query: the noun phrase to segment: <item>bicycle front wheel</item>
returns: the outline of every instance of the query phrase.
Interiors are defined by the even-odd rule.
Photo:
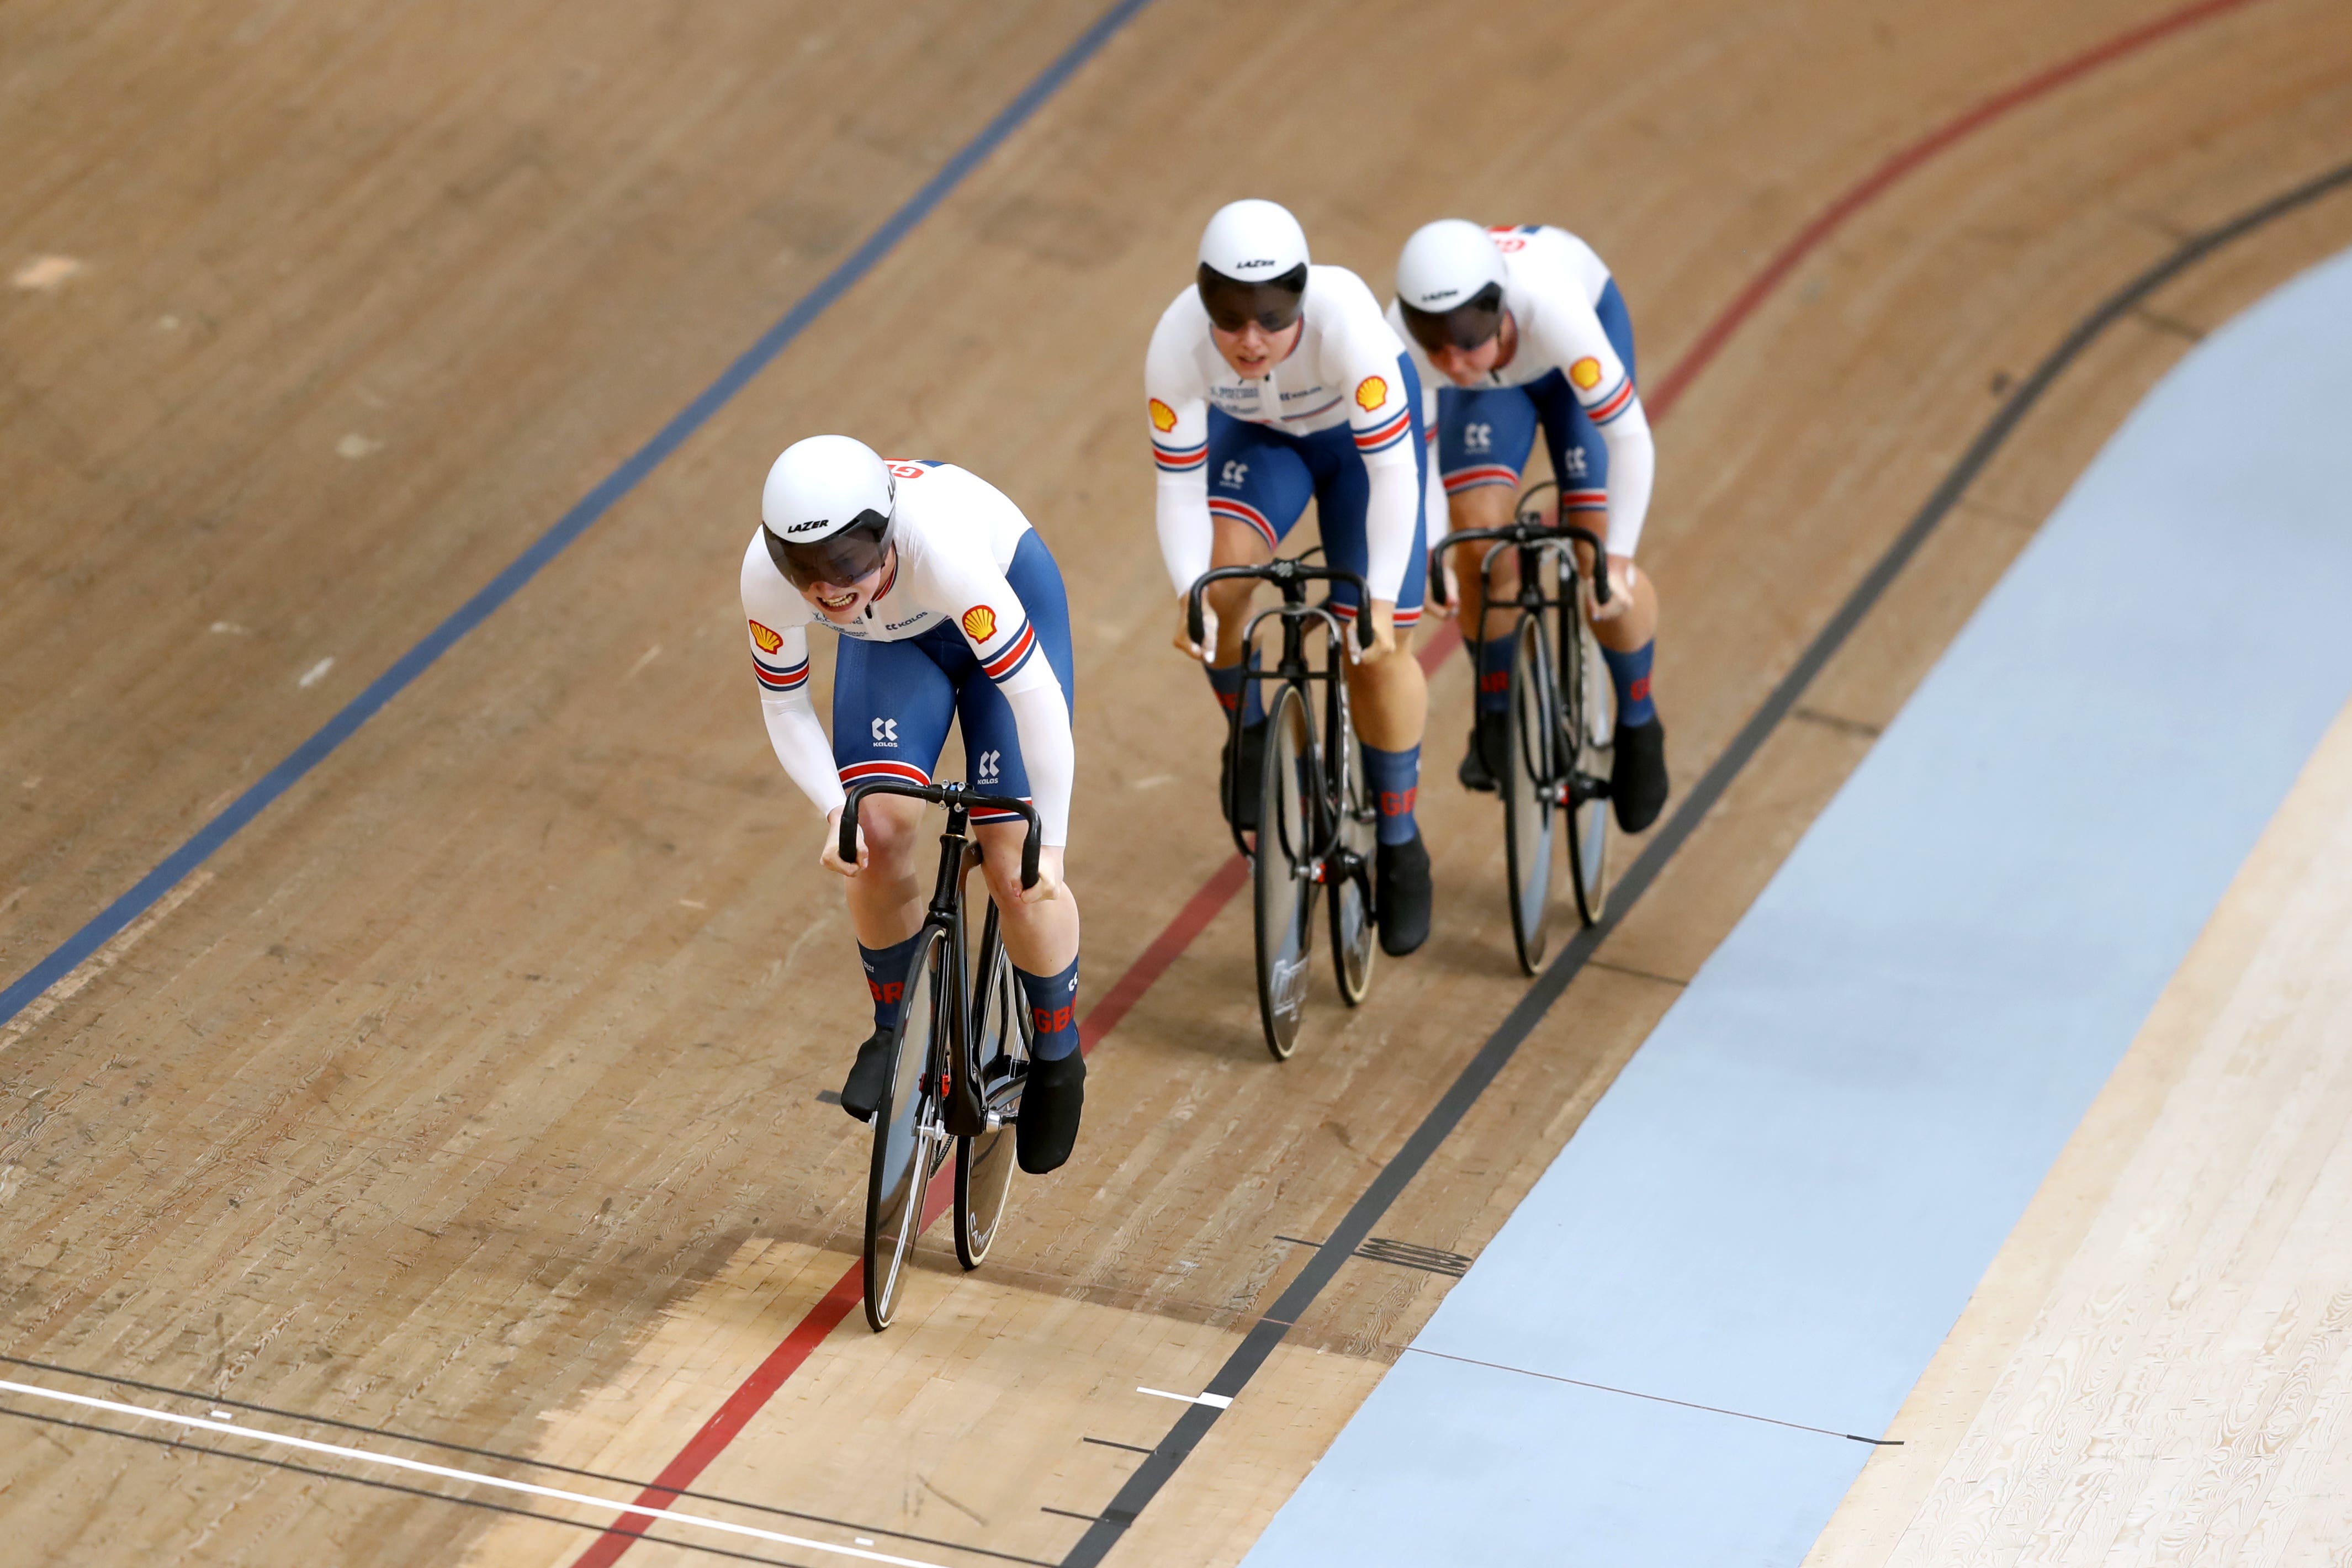
[[[984,1103],[1012,1081],[1025,1076],[1032,1053],[1034,1026],[1013,966],[998,942],[998,910],[990,906],[979,956],[972,1017],[975,1046],[971,1057],[978,1073],[978,1090]],[[1006,1212],[1015,1160],[1015,1130],[1011,1113],[1001,1127],[957,1141],[954,1207],[957,1257],[965,1269],[976,1268],[987,1255]]]
[[[1568,862],[1580,918],[1588,928],[1600,922],[1605,905],[1605,878],[1612,815],[1606,789],[1612,767],[1616,717],[1614,687],[1599,643],[1581,617],[1572,611],[1565,616],[1564,649],[1559,753],[1566,766]]]
[[[1352,733],[1342,710],[1326,740],[1330,799],[1335,805],[1336,846],[1349,868],[1330,878],[1329,909],[1335,972],[1341,998],[1349,1006],[1360,1005],[1368,993],[1376,948],[1371,891],[1371,871],[1376,852],[1377,817],[1366,778],[1360,741]]]
[[[1315,847],[1312,838],[1316,812],[1310,795],[1320,787],[1314,764],[1314,735],[1310,712],[1298,688],[1287,685],[1278,689],[1269,714],[1260,779],[1260,811],[1254,860],[1255,936],[1259,998],[1265,1044],[1277,1061],[1293,1055],[1302,1016],[1311,949],[1314,886],[1307,877]]]
[[[875,1114],[863,1259],[864,1306],[870,1327],[877,1332],[887,1329],[895,1315],[908,1256],[923,1226],[926,1190],[947,1137],[936,1088],[935,1063],[944,1060],[948,1042],[941,970],[946,966],[942,933],[933,927],[922,934],[900,1000],[899,1024],[887,1089]]]
[[[1500,784],[1504,802],[1507,878],[1515,944],[1522,970],[1535,975],[1547,949],[1553,846],[1554,787],[1561,769],[1558,766],[1556,696],[1542,615],[1522,616],[1515,638],[1509,681],[1506,769]]]

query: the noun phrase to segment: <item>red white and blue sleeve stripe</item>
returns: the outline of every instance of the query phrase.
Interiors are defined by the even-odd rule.
[[[1409,437],[1412,421],[1410,408],[1401,408],[1392,417],[1372,428],[1355,430],[1354,438],[1360,452],[1369,453],[1385,450]]]
[[[1636,403],[1636,394],[1633,378],[1629,374],[1624,376],[1615,389],[1589,406],[1585,412],[1595,426],[1605,426],[1619,417]]]
[[[757,679],[763,690],[782,694],[803,690],[808,679],[809,668],[806,657],[788,666],[771,663],[755,651],[751,656]]]
[[[1024,617],[1016,633],[1009,637],[995,653],[982,658],[982,670],[992,681],[1001,685],[1019,673],[1036,653],[1036,642],[1034,626]]]
[[[1202,468],[1205,464],[1208,443],[1204,438],[1196,445],[1181,447],[1172,447],[1156,439],[1152,443],[1158,470],[1163,473],[1187,472]]]

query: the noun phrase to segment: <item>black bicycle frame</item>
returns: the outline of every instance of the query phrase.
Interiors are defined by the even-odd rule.
[[[854,867],[857,861],[857,817],[864,798],[877,795],[899,795],[945,806],[950,816],[940,839],[942,852],[934,892],[926,911],[925,925],[944,931],[941,994],[948,1001],[949,1022],[946,1059],[926,1063],[926,1079],[934,1072],[949,1134],[971,1138],[991,1130],[992,1113],[1000,1120],[1003,1106],[983,1102],[979,1088],[979,1064],[972,1060],[970,973],[961,893],[967,852],[977,858],[978,848],[970,833],[970,813],[978,808],[1019,814],[1026,825],[1022,860],[1022,888],[1034,888],[1037,880],[1041,830],[1035,806],[1021,798],[975,794],[958,783],[921,785],[885,779],[857,784],[848,791],[840,823],[838,851],[842,861]],[[940,1045],[939,1030],[931,1034],[935,1050]]]
[[[1337,614],[1326,604],[1307,604],[1307,584],[1317,582],[1349,583],[1356,587],[1359,607],[1356,622],[1359,648],[1370,649],[1377,639],[1371,620],[1369,587],[1360,574],[1282,557],[1263,565],[1214,568],[1195,580],[1188,594],[1187,632],[1197,646],[1207,638],[1202,598],[1213,582],[1244,579],[1275,583],[1282,593],[1282,603],[1254,614],[1245,626],[1243,639],[1244,691],[1228,715],[1228,757],[1238,758],[1240,734],[1251,684],[1268,681],[1310,688],[1313,682],[1341,683],[1345,678],[1337,658],[1323,671],[1312,669],[1306,658],[1306,636],[1307,626],[1319,620],[1326,626],[1335,650],[1346,638]],[[1281,656],[1272,669],[1251,667],[1248,659],[1260,625],[1270,617],[1279,617],[1282,630]],[[1326,695],[1326,731],[1337,731],[1341,700],[1336,691]],[[1240,828],[1228,822],[1236,849],[1246,857],[1253,852]],[[1346,739],[1327,733],[1323,742],[1344,744]]]
[[[1432,579],[1444,603],[1443,551],[1459,544],[1487,543],[1479,564],[1482,590],[1491,584],[1493,562],[1506,551],[1517,551],[1520,590],[1515,599],[1500,605],[1486,592],[1480,595],[1485,610],[1514,607],[1525,612],[1562,611],[1555,653],[1559,681],[1581,679],[1581,672],[1573,667],[1572,633],[1566,617],[1582,613],[1573,600],[1573,583],[1580,574],[1575,566],[1570,542],[1582,542],[1592,551],[1594,564],[1591,578],[1597,605],[1611,601],[1605,540],[1591,529],[1565,522],[1545,522],[1528,503],[1547,489],[1557,489],[1557,483],[1546,480],[1522,496],[1515,522],[1501,528],[1452,531],[1439,547]],[[1558,790],[1560,804],[1573,805],[1580,800],[1606,796],[1606,783],[1575,774],[1572,753],[1565,762],[1566,774],[1541,782]],[[1545,553],[1562,555],[1567,566],[1561,596],[1544,593],[1540,566]],[[1465,630],[1475,664],[1482,662],[1485,626],[1483,610],[1475,635]]]

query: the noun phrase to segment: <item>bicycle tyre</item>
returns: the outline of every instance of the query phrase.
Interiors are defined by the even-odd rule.
[[[915,952],[900,1002],[899,1024],[887,1088],[875,1113],[863,1255],[864,1310],[870,1326],[877,1333],[887,1329],[896,1314],[906,1263],[923,1222],[929,1181],[938,1163],[938,1143],[945,1138],[942,1115],[930,1070],[934,1059],[944,1058],[942,1005],[947,1000],[941,983],[944,935],[929,927]]]
[[[1333,736],[1344,735],[1344,742],[1327,737],[1328,796],[1334,805],[1334,847],[1349,851],[1360,863],[1352,873],[1330,881],[1329,910],[1335,975],[1342,1002],[1353,1008],[1368,994],[1378,943],[1370,877],[1377,851],[1377,813],[1367,784],[1360,740],[1352,732],[1343,708],[1334,721]]]
[[[1586,928],[1599,924],[1605,910],[1607,865],[1612,828],[1612,808],[1606,787],[1612,769],[1615,726],[1615,689],[1597,639],[1579,613],[1564,615],[1562,669],[1575,674],[1561,684],[1559,756],[1566,761],[1567,808],[1566,841],[1568,864],[1580,920]]]
[[[1279,688],[1270,709],[1259,782],[1260,811],[1253,863],[1256,968],[1262,1026],[1267,1048],[1277,1061],[1287,1060],[1295,1050],[1303,1011],[1311,952],[1314,885],[1302,874],[1312,855],[1315,810],[1309,795],[1319,787],[1313,764],[1314,739],[1312,715],[1296,685]]]
[[[1507,887],[1515,945],[1520,967],[1528,975],[1537,974],[1547,948],[1554,833],[1553,790],[1560,771],[1557,764],[1557,702],[1542,615],[1523,616],[1515,635],[1509,679],[1505,771],[1499,783],[1504,805]]]
[[[975,970],[978,974],[971,1016],[974,1044],[971,1058],[979,1069],[982,1098],[1008,1074],[1026,1075],[1035,1030],[1018,978],[999,941],[999,912],[992,903],[987,916]],[[954,1208],[957,1258],[965,1270],[975,1268],[984,1260],[1008,1206],[1016,1151],[1014,1122],[1009,1116],[999,1129],[957,1140]]]

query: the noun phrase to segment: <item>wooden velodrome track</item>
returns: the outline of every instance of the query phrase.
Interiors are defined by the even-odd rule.
[[[1455,212],[1585,233],[1612,264],[1633,306],[1654,408],[1664,414],[1659,500],[1643,553],[1668,597],[1660,695],[1685,782],[1722,750],[1981,426],[2000,395],[2099,300],[2187,236],[2325,171],[2347,155],[2352,48],[2338,0],[2245,0],[2098,54],[2167,14],[2147,4],[1305,6],[1158,0],[1109,39],[803,336],[534,579],[74,979],[0,1029],[0,1373],[52,1386],[626,1500],[813,1313],[820,1328],[856,1244],[866,1138],[816,1092],[836,1085],[866,1010],[814,822],[766,752],[740,650],[733,570],[761,473],[786,440],[824,428],[971,465],[1037,521],[1074,584],[1081,787],[1071,869],[1087,914],[1087,993],[1096,999],[1148,956],[1158,977],[1097,1036],[1087,1133],[1073,1164],[1019,1191],[1016,1224],[982,1274],[934,1250],[899,1326],[878,1339],[851,1317],[703,1448],[680,1509],[936,1563],[1063,1562],[1179,1408],[1136,1387],[1202,1386],[1521,995],[1501,904],[1493,804],[1451,784],[1468,684],[1458,658],[1442,666],[1423,796],[1440,927],[1422,955],[1381,965],[1372,1007],[1342,1019],[1318,991],[1299,1056],[1265,1057],[1240,908],[1160,940],[1229,855],[1212,805],[1213,715],[1202,681],[1165,647],[1167,607],[1137,412],[1141,345],[1217,203],[1244,193],[1289,202],[1319,256],[1385,287],[1396,246],[1414,224]],[[0,942],[13,980],[40,961],[351,701],[688,404],[1097,19],[1093,4],[838,7],[22,5],[0,12]],[[2352,195],[2315,202],[2200,265],[2099,339],[1944,524],[1381,1222],[1381,1235],[1463,1256],[1477,1252],[2122,413],[2200,332],[2352,237]],[[808,1551],[657,1523],[656,1541],[597,1535],[611,1512],[0,1395],[0,1557],[26,1562],[638,1563],[699,1560],[698,1546],[811,1561]],[[1113,1551],[1121,1563],[1233,1563],[1442,1295],[1445,1275],[1351,1263]],[[1703,364],[1703,335],[1776,253],[1900,151],[1961,121],[1966,133],[1865,187],[1824,241],[1776,278]],[[246,1409],[263,1406],[489,1450],[474,1455]],[[1975,124],[1962,118],[2006,89],[2084,64]]]

